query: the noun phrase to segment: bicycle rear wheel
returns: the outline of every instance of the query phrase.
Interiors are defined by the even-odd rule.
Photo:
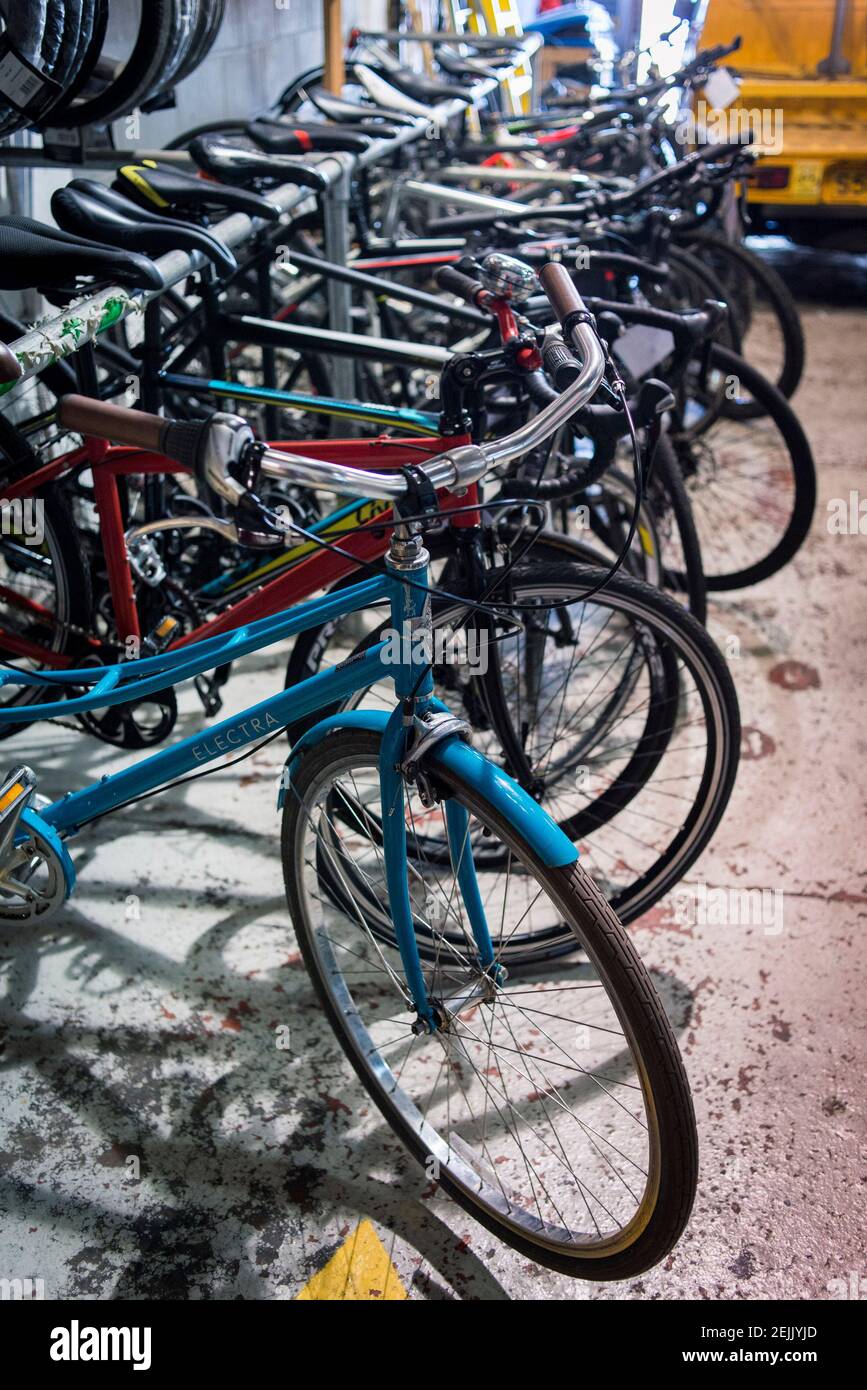
[[[718,276],[726,291],[727,300],[738,319],[742,343],[740,353],[788,398],[793,395],[803,375],[805,356],[804,334],[796,302],[781,277],[759,257],[745,247],[712,230],[700,230],[693,234],[690,247]],[[722,412],[734,418],[756,418],[762,414],[763,404],[747,395],[737,400],[726,402]]]
[[[740,726],[736,693],[725,662],[708,634],[680,605],[644,583],[619,575],[588,601],[583,596],[605,572],[561,561],[523,564],[515,570],[508,594],[495,594],[503,615],[487,648],[488,666],[437,661],[433,669],[438,695],[472,723],[477,748],[524,784],[581,849],[587,869],[622,921],[629,922],[648,910],[682,878],[709,842],[730,798],[739,758]],[[381,612],[369,613],[370,630],[361,641],[335,624],[299,635],[286,672],[288,686],[382,638]],[[542,934],[516,931],[505,950],[511,962],[554,956],[570,949],[568,932]],[[439,631],[458,632],[469,616],[459,597],[467,589],[453,582],[454,600],[434,600],[433,623]],[[389,708],[393,700],[389,685],[378,684],[346,703]],[[498,846],[482,842],[476,852],[493,866]],[[509,753],[517,746],[522,767]]]
[[[429,997],[436,1000],[442,1025],[434,1034],[413,1032],[415,1013],[397,952],[371,931],[364,913],[368,902],[387,910],[382,853],[375,828],[380,820],[377,734],[343,730],[309,749],[298,762],[283,809],[282,848],[287,899],[304,959],[328,1019],[360,1080],[395,1132],[445,1192],[504,1242],[542,1265],[576,1277],[603,1280],[630,1278],[658,1263],[672,1249],[688,1219],[697,1180],[697,1137],[688,1085],[672,1029],[648,974],[615,916],[579,865],[548,868],[480,789],[439,765],[427,767],[443,802],[425,809],[414,786],[404,788],[408,866],[414,919],[436,947],[424,970]],[[478,883],[495,946],[527,915],[559,921],[582,953],[570,967],[495,980],[477,961],[456,866],[428,861],[423,844],[435,819],[445,835],[444,801],[460,804],[471,822],[458,855],[476,840],[475,828],[500,842],[508,862],[505,871],[479,871]],[[319,885],[323,855],[337,874],[364,872],[366,903],[335,902]],[[334,805],[353,807],[335,834]]]
[[[738,399],[744,393],[761,405],[761,419],[741,419],[722,414],[711,427],[696,437],[689,428],[693,383],[682,394],[670,437],[685,481],[699,538],[708,591],[729,590],[755,584],[777,572],[795,555],[809,532],[816,503],[816,474],[810,445],[795,412],[777,388],[741,357],[716,344],[712,347],[707,377],[732,383]]]

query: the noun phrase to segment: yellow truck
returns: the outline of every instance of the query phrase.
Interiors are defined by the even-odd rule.
[[[742,35],[742,45],[734,61],[742,88],[734,106],[753,112],[758,146],[763,152],[748,194],[753,221],[766,230],[777,230],[805,243],[848,250],[867,251],[867,0],[709,0],[699,43],[703,48]]]

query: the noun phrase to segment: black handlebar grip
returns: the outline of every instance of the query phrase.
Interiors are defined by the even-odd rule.
[[[586,314],[586,307],[572,280],[570,273],[561,263],[549,262],[539,270],[539,279],[556,317],[565,328],[569,319],[576,314]]]
[[[161,451],[175,462],[195,472],[199,458],[201,446],[210,426],[210,419],[194,421],[167,420],[163,431]]]
[[[470,304],[476,304],[478,295],[484,291],[484,286],[458,270],[453,266],[446,266],[439,269],[436,274],[436,282],[440,288],[454,294]]]
[[[563,343],[552,339],[544,345],[542,351],[543,365],[547,374],[553,381],[558,391],[563,391],[575,380],[581,369],[570,349]]]
[[[742,42],[741,36],[736,36],[730,44],[720,44],[698,52],[692,62],[686,67],[699,68],[716,63],[740,49]]]

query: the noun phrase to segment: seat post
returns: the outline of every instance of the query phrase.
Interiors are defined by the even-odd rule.
[[[144,312],[144,335],[141,388],[137,406],[147,412],[155,414],[159,413],[161,398],[158,376],[162,363],[162,328],[159,297],[148,302]],[[154,473],[146,475],[144,483],[144,505],[145,519],[148,523],[164,517],[165,483],[163,475]]]
[[[93,342],[87,342],[78,349],[75,360],[76,372],[78,379],[81,394],[97,399],[101,397]]]

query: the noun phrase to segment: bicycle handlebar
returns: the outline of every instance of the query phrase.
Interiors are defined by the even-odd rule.
[[[440,288],[464,300],[469,304],[476,305],[478,301],[478,296],[485,292],[485,287],[477,281],[452,266],[444,266],[437,271],[435,276],[437,284]]]
[[[697,52],[694,58],[672,74],[642,84],[624,88],[610,89],[604,93],[604,100],[631,103],[646,99],[658,93],[682,85],[706,71],[722,60],[740,49],[742,42],[741,36],[737,36],[730,44],[722,44]]]
[[[57,412],[58,419],[64,428],[79,433],[109,440],[115,443],[159,453],[163,453],[163,438],[170,422],[162,418],[90,398],[70,394],[61,398]]]
[[[585,305],[568,271],[561,263],[550,262],[541,267],[539,274],[539,280],[555,314],[568,337],[573,324],[573,319],[576,314],[585,316],[589,319]]]
[[[376,499],[398,499],[409,491],[408,479],[400,472],[379,473],[258,446],[249,425],[238,416],[218,413],[204,421],[176,421],[70,394],[59,402],[58,419],[63,427],[164,455],[197,473],[204,482],[248,519],[257,510],[268,531],[291,530],[232,473],[255,471],[305,487]],[[570,346],[575,348],[581,363],[576,379],[563,393],[512,434],[482,445],[462,445],[429,459],[420,467],[435,488],[461,489],[479,480],[491,466],[512,461],[538,447],[590,401],[604,378],[605,355],[589,314],[566,269],[553,263],[542,269],[541,280]]]
[[[699,165],[721,163],[734,158],[737,153],[747,151],[753,142],[753,132],[749,129],[743,139],[718,144],[708,143],[677,162],[662,169],[624,190],[595,189],[587,193],[580,201],[540,206],[529,205],[518,208],[495,208],[434,220],[428,225],[431,233],[475,231],[498,224],[519,224],[532,221],[572,222],[591,215],[604,216],[639,201],[650,191],[678,181],[694,173]]]
[[[161,453],[193,469],[234,507],[258,505],[269,526],[281,525],[278,517],[229,473],[230,466],[242,460],[246,449],[256,447],[255,464],[263,475],[282,479],[310,489],[332,491],[359,497],[392,500],[406,495],[409,483],[401,472],[380,473],[256,446],[250,427],[239,417],[217,413],[206,421],[176,422],[71,394],[61,399],[57,415],[64,428]],[[482,445],[461,445],[428,460],[419,466],[436,489],[462,489],[479,480],[490,467],[519,458],[548,439],[595,395],[604,374],[605,358],[600,342],[588,321],[574,322],[569,333],[581,361],[576,379],[558,398],[512,434]],[[562,294],[563,306],[575,319],[571,303]],[[576,291],[573,300],[582,303]]]

